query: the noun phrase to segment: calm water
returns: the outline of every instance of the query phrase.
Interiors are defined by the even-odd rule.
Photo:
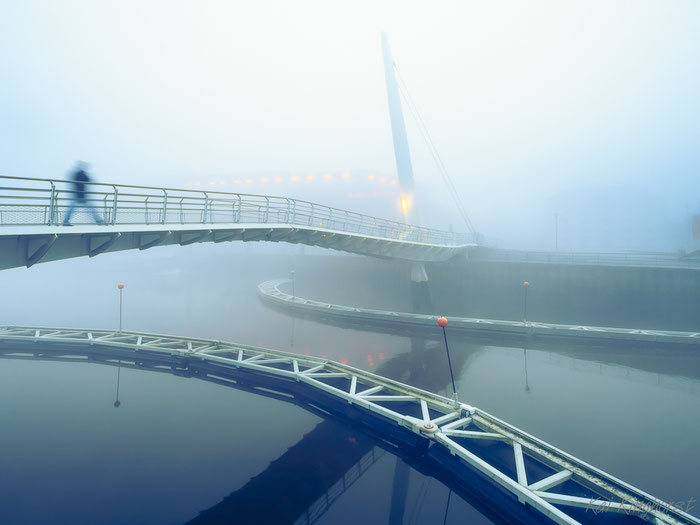
[[[322,513],[317,523],[443,523],[449,492],[447,486],[407,465],[354,429],[323,419],[296,406],[194,379],[130,369],[120,370],[120,408],[114,408],[117,370],[100,364],[0,360],[0,521],[8,523],[186,523],[205,511],[227,513],[227,502],[246,501],[261,494],[277,498],[289,493],[315,502],[314,480],[355,473],[361,462],[363,474]],[[255,284],[296,271],[297,295],[379,308],[410,309],[410,293],[401,285],[407,267],[355,258],[321,255],[308,249],[303,264],[298,249],[224,244],[112,254],[91,259],[77,259],[0,272],[2,324],[16,324],[102,328],[116,327],[118,318],[116,282],[126,283],[124,329],[205,337],[324,356],[390,376],[424,388],[444,392],[450,380],[438,332],[419,339],[347,329],[289,317],[260,304]],[[478,345],[454,334],[449,341],[458,373],[459,397],[668,502],[700,499],[700,450],[700,372],[696,356],[673,356],[682,373],[670,375],[662,354],[643,361],[628,349],[610,349],[585,358],[574,356],[572,349],[518,349]],[[488,522],[475,508],[479,505],[451,494],[446,523]],[[279,472],[302,472],[301,478],[278,476]],[[346,463],[332,463],[340,455]]]

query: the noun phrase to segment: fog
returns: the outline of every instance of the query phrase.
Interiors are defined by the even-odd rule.
[[[700,123],[699,4],[693,1],[593,2],[572,5],[558,2],[440,2],[426,3],[380,2],[126,2],[117,3],[28,1],[4,3],[0,10],[0,174],[61,179],[77,158],[90,161],[94,177],[103,182],[175,186],[215,186],[220,190],[295,196],[391,218],[399,215],[396,178],[379,39],[380,30],[387,32],[398,69],[458,189],[473,222],[487,243],[530,249],[553,249],[557,212],[560,250],[691,250],[690,217],[698,212],[700,153],[696,146]],[[464,228],[413,121],[406,115],[421,217],[426,226]]]

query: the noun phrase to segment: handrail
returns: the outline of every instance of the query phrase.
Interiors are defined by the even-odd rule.
[[[105,224],[115,224],[231,223],[289,224],[309,228],[353,232],[384,238],[446,246],[461,246],[474,242],[471,235],[408,225],[398,221],[379,218],[312,202],[288,197],[203,190],[183,189],[91,182],[86,185],[84,198],[76,202],[73,181],[9,176],[0,176],[0,219],[0,225],[57,225],[71,206],[84,210],[90,209],[100,215]],[[105,204],[111,200],[111,209]],[[232,208],[236,212],[232,218]]]

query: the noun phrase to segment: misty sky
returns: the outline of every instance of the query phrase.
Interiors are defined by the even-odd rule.
[[[184,187],[186,183],[216,184],[218,189],[294,196],[395,218],[398,212],[394,162],[379,39],[380,31],[387,31],[396,63],[476,226],[490,242],[519,247],[554,248],[554,212],[558,212],[561,249],[678,249],[690,246],[690,215],[700,213],[700,103],[700,1],[494,2],[320,2],[34,1],[4,2],[0,8],[0,175],[62,178],[77,158],[87,160],[99,181]],[[416,127],[407,116],[421,216],[426,225],[463,229]],[[314,175],[315,181],[293,185],[289,178]],[[251,182],[234,188],[233,180],[251,178]]]

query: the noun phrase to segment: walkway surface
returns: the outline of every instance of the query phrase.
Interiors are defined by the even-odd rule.
[[[300,200],[282,197],[106,184],[90,184],[83,201],[74,202],[72,185],[66,181],[9,177],[0,177],[0,269],[21,266],[31,267],[35,263],[86,255],[91,257],[106,252],[130,249],[142,250],[161,245],[187,245],[200,242],[251,241],[283,242],[315,246],[382,258],[396,258],[422,262],[446,260],[463,253],[474,244],[470,235],[424,228]],[[72,226],[64,226],[63,221],[73,205]]]
[[[700,347],[700,332],[689,332],[560,324],[531,321],[518,321],[457,317],[449,316],[449,325],[451,330],[462,330],[473,334],[502,339],[534,339],[540,341],[559,339],[570,339],[598,343],[648,343],[693,348]],[[292,295],[281,290],[280,286],[291,281],[288,279],[275,279],[259,284],[258,289],[261,297],[269,303],[308,312],[323,317],[334,317],[351,323],[392,325],[408,328],[435,329],[438,316],[433,315],[362,308],[321,302]]]

